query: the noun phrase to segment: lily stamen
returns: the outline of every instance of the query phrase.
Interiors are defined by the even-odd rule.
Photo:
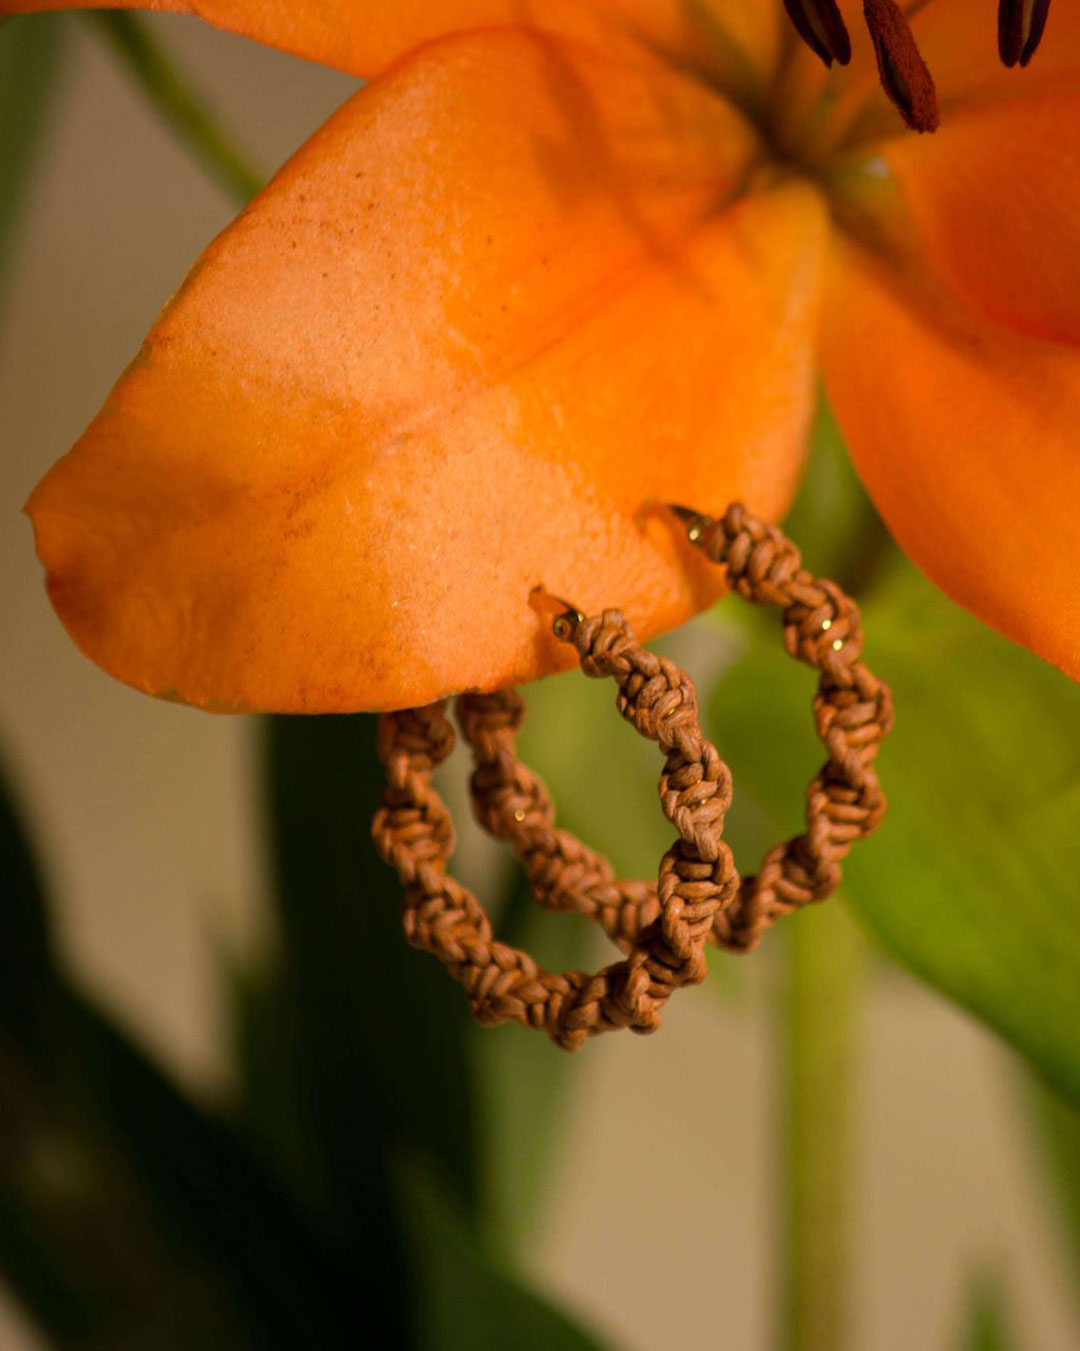
[[[841,65],[847,65],[851,58],[850,38],[836,0],[784,0],[785,8],[796,30],[809,47],[820,57],[827,67],[831,67],[834,60]]]
[[[875,49],[880,79],[885,92],[900,112],[908,126],[920,133],[936,130],[939,123],[936,89],[930,72],[920,53],[907,20],[895,0],[864,0],[864,15]]]
[[[909,127],[919,132],[932,131],[938,126],[937,97],[933,79],[918,49],[907,19],[895,0],[864,0],[864,17],[874,45],[881,84]],[[836,0],[784,0],[785,8],[798,34],[829,68],[834,61],[846,66],[851,58],[850,38]],[[1010,35],[1015,27],[1020,33],[1019,44],[1023,46],[1024,12],[1029,7],[1020,0],[1002,0],[1002,16],[1007,7],[1019,12],[1010,19]],[[1038,33],[1032,33],[1031,25],[1039,23],[1038,9],[1042,9],[1043,23],[1048,0],[1035,0],[1028,40],[1038,41]]]
[[[1039,45],[1045,29],[1051,0],[999,0],[998,39],[1000,58],[1006,67],[1027,66]]]

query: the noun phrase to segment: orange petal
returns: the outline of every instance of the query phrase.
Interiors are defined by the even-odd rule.
[[[736,80],[747,63],[760,73],[770,72],[778,56],[780,27],[779,4],[747,4],[745,0],[421,0],[393,0],[376,3],[345,0],[134,0],[0,0],[0,15],[77,8],[138,8],[196,15],[215,26],[365,78],[373,76],[424,42],[473,29],[504,26],[523,27],[607,44],[625,37],[671,52],[691,64]]]
[[[895,223],[908,232],[908,245],[989,316],[1033,335],[1074,342],[1080,341],[1080,90],[1011,102],[995,102],[967,112],[957,111],[932,138],[899,138],[882,148],[882,156],[906,206],[907,219]]]
[[[838,243],[823,312],[822,358],[829,396],[863,479],[899,542],[925,573],[955,599],[1001,631],[1080,679],[1080,532],[1077,527],[1080,480],[1077,429],[1080,425],[1080,353],[1074,348],[1013,334],[972,311],[919,311],[896,292],[889,277],[851,244]]]
[[[1007,69],[1000,62],[997,41],[997,5],[990,0],[928,0],[912,18],[913,31],[935,79],[941,99],[943,123],[953,108],[988,100],[1023,99],[1075,87],[1080,77],[1080,6],[1073,0],[1057,0],[1052,4],[1042,42],[1028,67]]]
[[[30,506],[54,604],[80,647],[112,673],[141,689],[208,706],[314,711],[416,705],[463,687],[494,688],[564,666],[569,652],[548,636],[527,601],[537,582],[589,609],[619,604],[644,635],[680,622],[716,595],[717,580],[660,519],[641,529],[633,518],[646,498],[683,500],[716,510],[738,496],[769,516],[783,511],[797,477],[812,400],[811,342],[826,225],[819,197],[803,186],[733,202],[755,143],[744,121],[700,84],[641,61],[630,67],[551,41],[509,32],[478,34],[427,47],[357,95],[310,141],[199,261],[89,431],[34,492]]]

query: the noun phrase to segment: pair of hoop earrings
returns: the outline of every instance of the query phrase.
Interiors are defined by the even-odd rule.
[[[719,520],[674,506],[691,543],[725,571],[730,589],[751,602],[781,608],[786,652],[820,671],[813,720],[829,757],[807,788],[806,831],[772,848],[756,875],[740,877],[722,833],[733,790],[729,768],[702,732],[695,688],[683,670],[639,645],[620,610],[589,617],[545,594],[537,607],[551,612],[554,636],[574,646],[585,675],[615,679],[618,711],[642,735],[658,743],[666,758],[659,782],[662,809],[679,834],[661,861],[656,884],[617,878],[610,864],[555,824],[555,812],[543,784],[515,755],[515,740],[524,718],[524,702],[516,690],[457,696],[455,714],[474,761],[470,790],[476,817],[487,832],[512,847],[541,906],[585,915],[595,921],[627,955],[595,974],[545,972],[526,953],[495,940],[487,914],[474,896],[446,871],[455,841],[449,811],[432,787],[432,775],[456,742],[445,701],[381,716],[377,747],[389,780],[372,827],[377,851],[395,869],[404,887],[404,929],[410,943],[437,956],[466,990],[475,1017],[486,1026],[512,1021],[543,1030],[562,1048],[576,1050],[591,1036],[624,1027],[646,1034],[659,1028],[663,1006],[675,989],[704,979],[706,943],[739,952],[750,950],[778,917],[832,894],[841,880],[840,864],[855,841],[870,835],[882,818],[886,803],[873,764],[892,722],[891,691],[862,664],[858,607],[839,587],[802,569],[799,551],[779,530],[735,504]]]

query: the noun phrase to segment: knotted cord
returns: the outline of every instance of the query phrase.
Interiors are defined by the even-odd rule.
[[[719,521],[677,508],[692,543],[726,571],[729,587],[747,600],[782,609],[785,650],[821,673],[813,707],[816,728],[829,756],[807,789],[805,831],[770,850],[757,874],[740,879],[721,833],[733,793],[728,768],[702,732],[694,684],[674,663],[641,647],[618,609],[585,618],[567,609],[552,627],[575,647],[584,673],[616,681],[618,712],[665,753],[659,799],[679,838],[661,861],[657,883],[618,879],[609,863],[555,824],[555,811],[542,781],[517,759],[514,747],[526,710],[517,690],[461,695],[456,701],[457,719],[475,760],[470,787],[476,817],[487,832],[511,845],[541,906],[591,917],[627,955],[595,974],[544,972],[526,953],[497,941],[480,902],[446,871],[455,844],[450,814],[432,786],[432,774],[455,745],[446,701],[381,716],[378,744],[389,782],[372,828],[376,847],[404,884],[404,928],[410,942],[440,958],[465,988],[476,1017],[488,1026],[511,1020],[546,1031],[560,1046],[576,1050],[589,1036],[626,1026],[643,1034],[659,1027],[663,1006],[675,989],[704,979],[706,942],[735,951],[749,951],[778,917],[831,894],[840,882],[840,865],[853,843],[874,831],[886,807],[873,762],[893,719],[890,692],[859,659],[862,643],[857,605],[832,582],[815,578],[802,567],[798,550],[780,531],[734,504]]]

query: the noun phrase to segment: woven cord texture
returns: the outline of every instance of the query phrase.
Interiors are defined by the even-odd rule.
[[[625,959],[595,974],[545,972],[525,953],[497,942],[479,901],[445,871],[455,844],[449,813],[432,786],[431,775],[455,745],[445,701],[381,717],[378,750],[388,772],[388,786],[373,826],[376,847],[405,884],[404,925],[409,942],[438,956],[465,988],[477,1019],[491,1025],[510,1020],[545,1030],[560,1046],[575,1050],[591,1035],[621,1027],[649,1033],[659,1026],[663,1006],[673,990],[704,978],[706,941],[736,951],[749,951],[778,916],[833,893],[840,880],[840,864],[855,841],[868,835],[880,821],[886,803],[872,763],[892,721],[891,694],[859,659],[861,640],[857,607],[835,584],[812,577],[783,533],[735,504],[719,522],[700,517],[689,536],[711,560],[725,568],[730,588],[748,600],[782,609],[786,651],[820,671],[813,718],[829,758],[807,788],[806,831],[770,850],[757,874],[740,880],[721,834],[732,791],[729,769],[701,732],[694,684],[675,664],[640,647],[617,609],[581,621],[571,636],[586,675],[615,679],[619,712],[639,733],[659,743],[665,757],[660,783],[660,804],[680,836],[661,861],[657,884],[617,878],[609,863],[555,824],[555,812],[543,782],[515,756],[514,743],[524,718],[524,703],[516,690],[459,696],[455,711],[475,764],[470,786],[476,817],[485,830],[512,846],[540,905],[590,916],[625,951]]]

